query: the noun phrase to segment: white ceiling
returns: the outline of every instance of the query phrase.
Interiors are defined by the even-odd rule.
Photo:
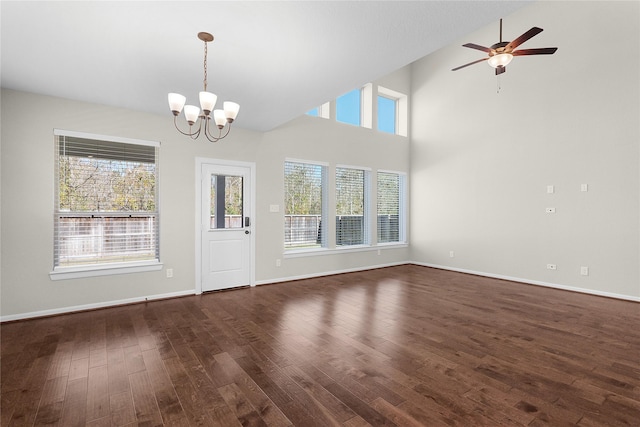
[[[347,91],[381,77],[506,16],[525,5],[526,1],[151,1],[1,1],[1,24],[1,87],[97,103],[170,116],[167,103],[167,92],[178,92],[187,96],[187,102],[197,104],[197,93],[203,88],[203,43],[195,37],[200,30],[212,33],[216,40],[209,45],[208,68],[208,90],[217,94],[219,101],[232,100],[242,105],[236,126],[259,131],[270,130]]]

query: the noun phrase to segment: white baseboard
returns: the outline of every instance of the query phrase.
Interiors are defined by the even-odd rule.
[[[636,302],[640,302],[640,297],[568,286],[520,278],[451,267],[434,264],[412,261],[403,261],[392,263],[315,273],[256,281],[255,285],[273,284],[278,283],[353,272],[370,270],[407,264],[412,264],[445,270],[504,280],[582,293]],[[67,307],[4,316],[0,316],[0,323],[6,322],[83,311],[156,300],[195,295],[195,289],[176,292],[140,297]]]
[[[375,269],[408,264],[409,262],[404,261],[392,263],[368,266],[346,269],[342,270],[338,270],[327,272],[323,272],[308,274],[297,276],[289,276],[280,278],[276,278],[258,281],[254,284],[259,285],[272,284],[291,281],[320,277],[353,272],[372,270]]]
[[[4,322],[35,318],[75,312],[91,310],[129,304],[171,298],[186,296],[195,294],[195,290],[183,291],[154,295],[143,297],[139,297],[89,304],[52,309],[18,314],[12,315],[0,316],[0,323]]]
[[[636,297],[628,295],[607,292],[557,284],[514,277],[476,271],[426,263],[412,261],[411,264],[451,271],[486,277],[510,281],[533,285],[546,287],[569,291],[588,294],[605,297],[631,301],[640,302],[640,297]]]

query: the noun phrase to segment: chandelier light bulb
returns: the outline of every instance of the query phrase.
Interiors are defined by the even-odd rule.
[[[230,124],[234,121],[237,116],[240,107],[238,103],[227,101],[223,103],[223,107],[227,121],[228,120]]]
[[[191,126],[197,121],[200,111],[200,109],[196,106],[191,105],[187,105],[184,107],[184,111],[186,119],[190,126]]]
[[[175,116],[179,115],[186,102],[186,97],[177,93],[168,93],[168,100],[170,109]]]
[[[227,122],[227,117],[226,119],[225,111],[218,109],[219,110],[214,110],[214,119],[216,124],[219,129],[223,128]]]
[[[211,92],[201,91],[199,94],[200,105],[202,110],[205,115],[209,115],[214,108],[217,100],[217,96]]]

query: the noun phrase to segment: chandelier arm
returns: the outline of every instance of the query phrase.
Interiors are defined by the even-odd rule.
[[[194,132],[186,132],[180,129],[177,122],[177,117],[179,116],[174,116],[174,125],[175,127],[180,133],[193,139],[197,139],[200,134],[202,127],[202,122],[200,121],[198,128],[198,130]],[[191,130],[191,127],[188,128]]]
[[[224,135],[220,136],[219,139],[225,138],[230,132],[231,128],[231,123],[227,123],[226,128],[226,133],[225,131]],[[222,129],[221,128],[220,133],[222,133]]]
[[[210,129],[209,123],[208,121],[205,125],[204,134],[207,139],[211,142],[217,142],[221,139],[227,135],[221,136],[222,129],[219,129],[219,133],[217,137],[212,135]]]

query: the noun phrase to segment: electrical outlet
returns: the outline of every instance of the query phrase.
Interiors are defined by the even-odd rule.
[[[449,254],[450,258],[454,258],[455,254],[454,255],[454,251],[450,251]]]
[[[585,266],[581,266],[580,273],[583,276],[588,276],[589,274],[589,268]]]
[[[281,259],[276,259],[276,267],[280,267],[281,265]]]
[[[548,185],[547,188],[547,193],[549,194],[553,194],[554,192],[554,185]]]
[[[556,270],[557,268],[556,264],[547,264],[547,269],[550,270]]]
[[[172,278],[173,276],[173,269],[169,268],[167,269],[166,270],[166,277],[168,278]]]

